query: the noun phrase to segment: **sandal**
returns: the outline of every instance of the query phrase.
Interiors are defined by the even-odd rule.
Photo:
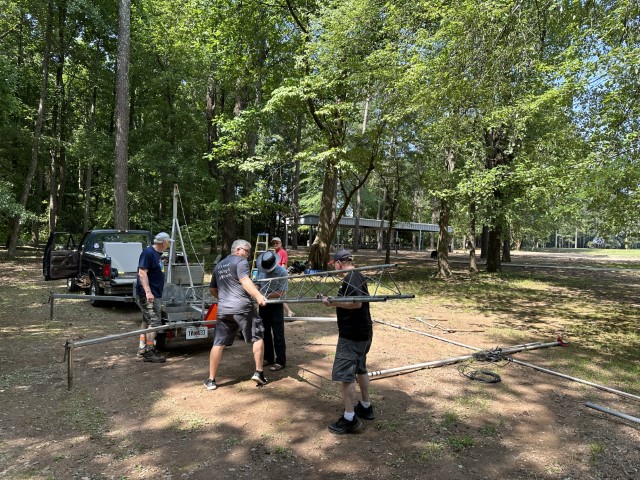
[[[271,372],[272,371],[278,371],[284,368],[284,366],[276,363],[270,367]]]

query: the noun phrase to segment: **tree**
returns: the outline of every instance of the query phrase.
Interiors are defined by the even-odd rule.
[[[115,121],[116,126],[115,145],[114,197],[114,220],[115,228],[122,229],[129,229],[128,192],[128,165],[129,125],[129,61],[130,39],[130,23],[131,5],[130,0],[118,0],[118,32],[116,76],[116,98]]]
[[[53,0],[48,0],[47,7],[46,24],[44,36],[44,43],[42,61],[42,76],[40,92],[40,97],[31,150],[31,160],[27,174],[24,180],[23,189],[19,204],[22,210],[26,209],[32,183],[38,162],[39,149],[42,130],[45,119],[45,113],[47,98],[47,92],[52,35],[54,10],[53,5]],[[21,224],[21,216],[15,216],[12,220],[13,224],[13,228],[8,246],[8,254],[9,258],[15,257],[19,236]]]

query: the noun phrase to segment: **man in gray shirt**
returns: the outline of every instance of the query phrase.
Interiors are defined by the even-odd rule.
[[[247,260],[251,250],[251,244],[245,240],[239,239],[233,242],[230,255],[217,264],[214,270],[210,284],[211,294],[218,299],[216,326],[212,349],[210,353],[209,372],[209,378],[203,383],[208,390],[213,390],[217,389],[216,374],[225,346],[232,345],[237,332],[241,331],[246,342],[253,344],[252,350],[255,363],[255,372],[251,378],[259,385],[265,385],[267,381],[263,372],[264,344],[263,338],[264,334],[263,324],[252,302],[252,296],[260,306],[266,305],[266,298],[253,283],[250,277],[250,267]]]

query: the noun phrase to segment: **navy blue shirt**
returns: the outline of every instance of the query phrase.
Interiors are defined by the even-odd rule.
[[[138,269],[141,268],[147,270],[147,274],[149,285],[151,292],[155,298],[161,298],[164,284],[164,265],[161,258],[161,253],[155,250],[152,246],[147,246],[142,252],[139,258]],[[136,290],[139,297],[146,297],[145,293],[138,273],[137,280]]]

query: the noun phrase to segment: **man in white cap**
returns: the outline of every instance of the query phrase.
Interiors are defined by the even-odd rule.
[[[269,303],[259,307],[259,314],[263,321],[264,327],[264,366],[270,366],[270,371],[277,371],[283,369],[286,365],[286,350],[283,307],[283,303]],[[288,289],[287,270],[279,264],[279,256],[271,251],[266,251],[258,257],[256,264],[258,271],[257,280],[261,293],[268,299],[277,299],[282,297]],[[261,282],[259,280],[269,280]]]
[[[164,265],[161,258],[162,254],[170,245],[173,240],[166,232],[160,232],[155,236],[153,244],[146,247],[142,252],[139,258],[137,282],[136,289],[143,315],[142,328],[156,327],[161,325],[161,302],[164,284]],[[165,362],[165,357],[156,352],[155,345],[156,331],[148,331],[146,335],[146,347],[140,348],[137,355],[143,358],[145,362],[160,363]]]

